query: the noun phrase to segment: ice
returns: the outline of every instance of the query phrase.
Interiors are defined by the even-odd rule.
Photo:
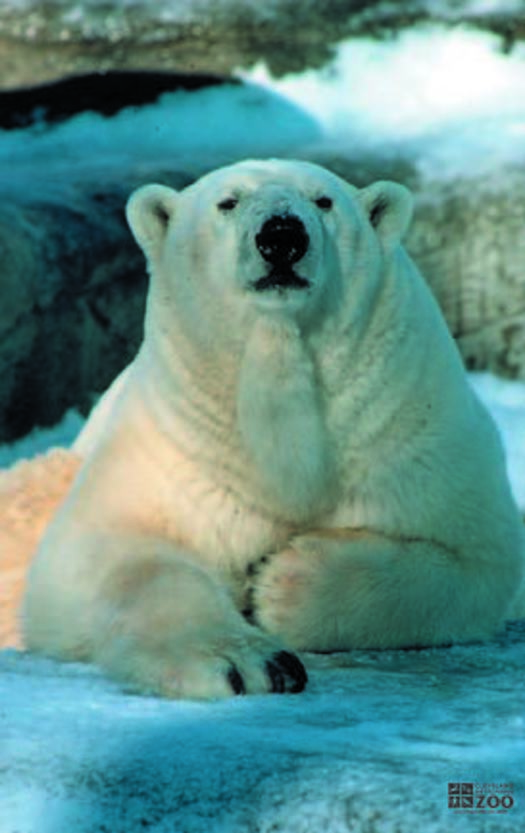
[[[525,792],[525,691],[523,680],[525,621],[508,624],[506,631],[487,644],[409,651],[353,652],[321,656],[303,655],[311,680],[303,695],[258,696],[211,703],[173,702],[125,693],[90,665],[58,663],[7,649],[0,655],[0,833],[208,833],[410,833],[420,830],[430,833],[520,833]],[[510,471],[518,495],[525,496],[525,384],[498,379],[488,374],[469,374],[470,381],[499,424],[509,456]],[[487,796],[503,783],[515,804],[505,813],[457,814],[447,806],[448,783],[467,782],[488,786]],[[11,459],[40,452],[45,446],[71,442],[83,419],[72,411],[55,430],[35,432],[20,443],[0,451]]]

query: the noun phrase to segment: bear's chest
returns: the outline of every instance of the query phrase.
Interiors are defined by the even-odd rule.
[[[254,329],[242,362],[238,379],[236,406],[237,427],[240,447],[253,473],[254,487],[274,513],[295,523],[315,518],[330,502],[333,490],[334,472],[330,457],[330,442],[323,412],[322,398],[312,358],[296,328],[262,320]]]
[[[180,462],[176,470],[165,484],[162,497],[165,534],[179,545],[194,553],[210,564],[226,570],[244,569],[247,565],[268,553],[281,549],[290,538],[295,529],[276,513],[267,511],[259,497],[253,493],[247,476],[245,483],[235,483],[231,470],[222,472],[219,460],[213,477],[193,459],[185,462]]]

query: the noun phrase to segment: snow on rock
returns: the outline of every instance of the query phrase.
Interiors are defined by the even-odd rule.
[[[496,33],[502,48],[508,52],[525,36],[521,0],[404,0],[393,3],[388,0],[302,0],[299,22],[296,0],[190,0],[115,0],[111,4],[104,0],[55,0],[45,3],[40,0],[12,0],[0,4],[0,44],[2,51],[1,87],[34,83],[35,79],[52,79],[71,73],[116,69],[154,69],[230,73],[237,67],[249,67],[263,59],[275,75],[328,65],[335,44],[350,37],[366,35],[386,39],[415,25],[439,24],[449,28],[468,25]]]
[[[32,129],[0,130],[0,164],[15,168],[14,174],[18,179],[23,172],[49,187],[51,166],[54,176],[68,181],[80,178],[84,169],[90,177],[94,170],[111,178],[128,173],[131,166],[164,165],[180,170],[193,166],[203,170],[246,156],[290,153],[294,149],[320,141],[322,134],[316,119],[291,100],[266,86],[251,82],[225,84],[210,85],[191,91],[181,89],[165,92],[142,106],[126,106],[110,118],[92,109],[75,113],[68,119],[54,126],[37,122]],[[74,106],[75,88],[68,92]],[[173,86],[180,86],[179,76],[174,76]]]
[[[212,703],[171,702],[125,694],[90,666],[60,664],[8,650],[0,654],[0,832],[6,833],[136,833],[146,829],[156,833],[319,833],[322,829],[329,833],[449,833],[453,831],[516,833],[522,829],[525,794],[525,692],[522,681],[525,652],[525,623],[515,623],[490,644],[417,651],[365,652],[304,657],[312,679],[303,695],[257,696]],[[506,785],[516,804],[504,814],[456,814],[447,804],[448,782]]]
[[[525,152],[525,45],[518,45],[509,56],[502,53],[500,40],[496,35],[463,28],[451,30],[432,25],[416,27],[384,41],[364,37],[348,40],[338,45],[334,59],[329,65],[276,79],[262,62],[242,76],[279,92],[315,117],[324,130],[326,140],[336,147],[352,147],[354,153],[375,151],[387,156],[399,155],[415,159],[425,179],[453,179],[459,176],[481,176],[503,164],[522,164]]]
[[[19,165],[30,159],[33,165],[60,161],[62,167],[84,161],[85,152],[105,159],[107,166],[125,167],[128,162],[157,155],[177,157],[178,163],[208,155],[208,165],[219,164],[223,158],[293,151],[300,154],[313,145],[328,147],[355,156],[369,155],[412,160],[425,180],[483,176],[502,166],[522,166],[525,154],[525,44],[518,43],[509,55],[503,53],[499,36],[461,27],[450,29],[428,24],[406,30],[394,38],[382,40],[364,36],[346,39],[334,46],[332,57],[321,66],[275,77],[263,59],[251,70],[238,70],[236,74],[246,84],[164,94],[158,106],[153,102],[142,108],[127,108],[111,120],[92,113],[80,113],[54,130],[45,130],[41,122],[33,131],[0,132],[0,160]]]

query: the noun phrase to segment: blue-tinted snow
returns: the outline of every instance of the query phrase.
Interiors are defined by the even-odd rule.
[[[468,374],[472,384],[480,399],[484,402],[491,413],[500,431],[506,453],[508,474],[516,501],[525,513],[525,383],[500,379],[489,373]]]
[[[525,692],[522,679],[525,642],[525,624],[520,622],[490,645],[403,652],[358,652],[321,657],[305,656],[312,680],[303,695],[238,698],[210,704],[165,701],[125,694],[91,668],[32,658],[8,650],[0,654],[0,720],[2,727],[0,750],[0,830],[4,833],[130,833],[146,829],[159,833],[242,833],[253,831],[397,833],[467,831],[523,831],[525,797]],[[516,808],[504,815],[456,815],[447,807],[447,784],[454,781],[511,784]]]
[[[112,174],[150,164],[181,170],[225,164],[244,156],[289,154],[293,149],[320,140],[321,131],[314,117],[306,113],[292,101],[259,84],[213,86],[190,92],[184,91],[163,94],[157,103],[139,107],[129,106],[110,118],[94,112],[81,113],[58,125],[37,124],[34,128],[0,131],[0,168],[19,181],[22,173],[33,174],[39,181],[43,178],[81,176],[84,169],[92,175],[95,168],[102,177],[106,171]]]

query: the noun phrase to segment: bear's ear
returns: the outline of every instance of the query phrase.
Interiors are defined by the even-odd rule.
[[[412,217],[413,205],[412,195],[408,189],[397,183],[386,181],[379,181],[368,187],[359,191],[357,197],[363,208],[370,223],[375,230],[385,249],[390,250],[402,239],[408,228]]]
[[[155,184],[149,184],[140,188],[133,193],[129,199],[126,208],[126,214],[128,222],[137,242],[141,247],[147,256],[153,256],[160,251],[171,219],[175,212],[178,195],[176,191],[166,186]]]

